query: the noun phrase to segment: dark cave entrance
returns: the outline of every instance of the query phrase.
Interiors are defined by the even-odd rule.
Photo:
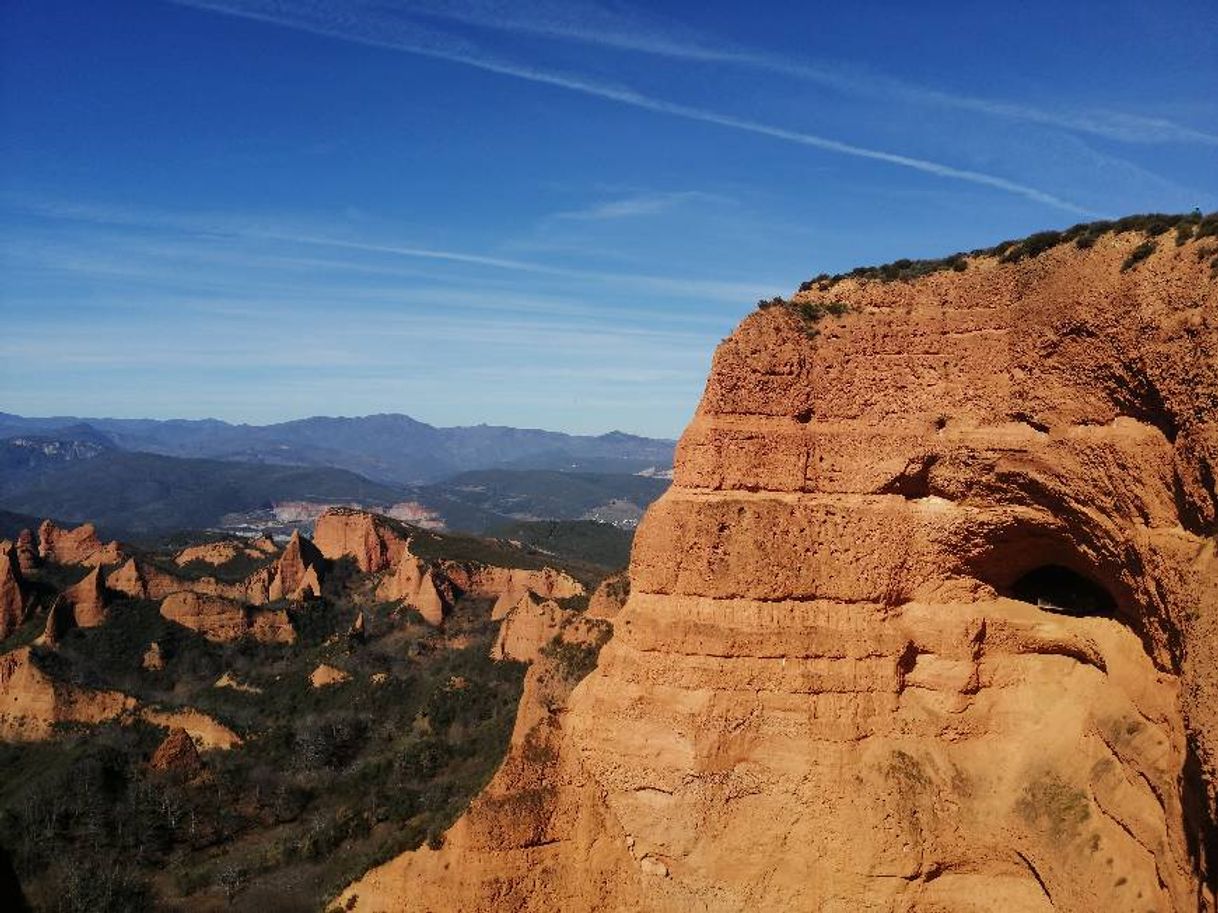
[[[1090,579],[1064,566],[1050,564],[1038,567],[1024,574],[1011,585],[1010,592],[1013,598],[1036,605],[1046,610],[1072,616],[1093,616],[1113,618],[1117,615],[1117,602],[1108,591]]]

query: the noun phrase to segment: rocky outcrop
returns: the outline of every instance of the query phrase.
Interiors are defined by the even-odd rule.
[[[226,671],[213,683],[213,687],[218,688],[225,688],[244,693],[254,694],[258,694],[262,693],[262,688],[244,683],[234,677],[231,672]]]
[[[379,598],[386,601],[400,601],[417,610],[429,624],[440,625],[455,598],[451,584],[432,567],[412,555],[406,554],[400,558],[392,574],[383,579],[377,593]]]
[[[313,543],[299,535],[299,531],[294,531],[288,544],[279,558],[268,588],[268,600],[273,601],[284,598],[299,600],[319,597],[321,593],[319,569],[323,566],[323,557]]]
[[[593,618],[613,619],[625,605],[630,593],[630,582],[628,572],[623,571],[606,578],[598,585],[589,599],[586,615]]]
[[[95,724],[115,719],[136,706],[135,699],[116,691],[96,690],[59,681],[53,678],[40,667],[30,647],[21,647],[0,656],[0,740],[17,741],[33,741],[51,738],[58,723]]]
[[[144,571],[136,558],[132,557],[109,574],[105,582],[108,589],[132,599],[145,599],[150,598],[149,588]],[[167,594],[161,593],[161,597]]]
[[[1213,909],[1218,708],[1218,283],[1209,273],[1214,241],[1162,239],[1147,257],[1144,236],[1125,232],[1026,256],[960,258],[957,268],[904,282],[845,279],[750,316],[718,350],[700,407],[678,448],[674,487],[648,511],[633,545],[629,596],[595,670],[571,694],[565,713],[541,716],[514,746],[495,778],[435,850],[421,849],[373,870],[337,900],[354,911],[837,911],[924,913],[971,910],[1172,913]]]
[[[278,547],[273,539],[270,535],[264,534],[252,539],[248,541],[248,548],[262,555],[266,556],[275,555],[278,551]]]
[[[143,655],[141,663],[141,667],[146,671],[157,672],[163,671],[165,667],[165,660],[163,652],[158,642],[153,641]]]
[[[270,536],[261,536],[250,540],[228,539],[205,543],[184,548],[175,555],[174,561],[177,565],[182,566],[197,562],[218,567],[239,558],[259,559],[274,555],[278,550]]]
[[[106,621],[106,589],[100,566],[96,566],[84,578],[64,591],[63,596],[72,607],[74,625],[83,628],[97,627]]]
[[[120,544],[113,541],[103,544],[97,536],[95,527],[90,522],[69,530],[62,530],[50,520],[46,520],[39,526],[39,556],[43,560],[64,564],[108,565],[117,563],[124,558],[124,550]]]
[[[292,644],[296,639],[296,631],[287,612],[280,610],[261,609],[253,610],[249,613],[250,624],[249,633],[257,642],[264,643]]]
[[[226,642],[239,639],[249,632],[248,608],[240,603],[223,597],[203,595],[187,591],[172,593],[163,600],[160,607],[160,615],[199,633],[209,640],[216,642]]]
[[[58,646],[64,637],[75,625],[74,609],[72,604],[61,594],[55,598],[47,614],[44,630],[38,642],[53,647]]]
[[[351,677],[349,673],[326,663],[318,665],[310,675],[310,684],[314,689],[318,689],[347,682]]]
[[[535,570],[470,564],[462,562],[441,562],[442,571],[466,595],[483,598],[493,598],[492,617],[497,620],[503,618],[528,591],[546,599],[561,599],[584,595],[586,591],[583,585],[565,572],[550,568]]]
[[[222,643],[237,640],[248,635],[262,643],[292,643],[296,636],[286,612],[253,609],[237,601],[220,596],[214,596],[187,591],[172,593],[163,600],[160,607],[161,616],[196,631],[209,640]]]
[[[17,551],[13,543],[0,543],[0,640],[7,638],[14,630],[24,623],[27,617],[27,601],[22,582],[22,575]]]
[[[508,659],[523,662],[536,662],[546,651],[559,652],[556,648],[567,647],[586,647],[599,648],[609,631],[608,624],[576,611],[564,609],[552,600],[541,600],[527,591],[503,619],[491,654],[494,659]]]
[[[171,730],[182,729],[188,734],[196,746],[204,750],[229,750],[242,744],[242,740],[234,731],[203,712],[190,708],[177,708],[169,709],[145,706],[138,709],[137,714],[139,718],[150,724]]]
[[[313,542],[326,559],[352,557],[362,572],[376,572],[394,567],[407,552],[408,535],[402,531],[400,526],[382,516],[349,508],[330,508],[318,518],[314,530]]]
[[[28,529],[22,529],[19,534],[15,545],[17,560],[21,573],[27,575],[36,570],[39,564],[38,548],[33,532]]]
[[[173,729],[155,751],[149,761],[149,766],[153,771],[175,775],[187,779],[192,779],[202,772],[203,765],[194,741],[186,730],[180,727]]]

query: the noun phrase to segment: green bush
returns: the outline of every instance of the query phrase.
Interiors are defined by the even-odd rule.
[[[1114,221],[1104,220],[1088,223],[1079,223],[1061,231],[1050,230],[1035,233],[1021,240],[1007,240],[988,248],[981,248],[936,259],[915,260],[901,259],[884,265],[859,267],[848,272],[834,275],[823,273],[801,284],[800,291],[827,291],[839,282],[848,278],[864,281],[910,281],[936,272],[967,270],[969,257],[995,257],[1002,263],[1014,263],[1034,258],[1055,247],[1072,241],[1079,249],[1090,249],[1104,234],[1134,231],[1141,232],[1150,240],[1176,228],[1177,244],[1184,244],[1191,238],[1197,239],[1218,234],[1218,213],[1203,215],[1198,211],[1187,214],[1169,214],[1155,213],[1132,215]],[[782,304],[783,300],[777,297],[760,306],[769,307]]]
[[[1152,240],[1147,240],[1134,249],[1127,257],[1121,266],[1121,272],[1125,272],[1131,269],[1154,253],[1157,248],[1157,243]]]

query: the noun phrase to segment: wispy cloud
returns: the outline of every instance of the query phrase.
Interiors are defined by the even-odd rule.
[[[552,218],[579,221],[607,221],[653,215],[667,211],[686,203],[697,202],[722,202],[722,197],[698,191],[682,191],[678,192],[657,192],[636,194],[600,203],[581,209],[556,213]]]
[[[734,65],[767,71],[811,82],[847,94],[960,110],[1003,119],[1043,125],[1128,143],[1195,143],[1218,146],[1218,135],[1166,119],[1114,111],[1066,111],[1046,109],[1025,103],[947,91],[875,73],[861,72],[842,62],[810,63],[771,53],[712,42],[692,30],[675,23],[663,22],[623,9],[609,9],[594,3],[571,0],[523,0],[514,3],[495,0],[413,0],[396,6],[401,13],[421,14],[437,19],[480,27],[686,60]]]
[[[273,220],[212,213],[169,213],[123,207],[9,197],[0,200],[13,209],[49,218],[101,225],[160,231],[171,230],[203,239],[277,242],[309,248],[318,248],[454,264],[548,278],[612,284],[667,295],[728,301],[738,304],[789,286],[772,278],[753,280],[726,280],[605,271],[475,253],[372,240],[344,238],[319,234],[293,226],[284,227]],[[90,270],[103,271],[108,268],[106,261],[75,255],[61,262],[66,269],[73,262]],[[362,268],[357,264],[351,264],[352,269]]]
[[[665,115],[727,128],[857,158],[876,161],[944,178],[966,182],[1021,196],[1039,203],[1076,214],[1097,215],[1085,207],[1041,189],[999,176],[904,154],[875,149],[816,134],[794,130],[726,113],[662,99],[624,87],[592,80],[582,76],[543,69],[498,58],[457,37],[422,27],[404,16],[408,9],[383,5],[347,4],[324,0],[170,0],[177,4],[271,23],[339,39],[459,63],[487,71],[557,87]]]

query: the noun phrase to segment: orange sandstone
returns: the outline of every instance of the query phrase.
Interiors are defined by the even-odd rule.
[[[964,269],[891,284],[851,279],[798,297],[846,303],[849,313],[811,326],[782,306],[751,315],[718,350],[700,407],[678,446],[674,487],[648,511],[633,546],[629,597],[595,671],[574,690],[564,712],[535,715],[491,783],[435,849],[412,851],[367,873],[337,900],[354,911],[786,911],[933,913],[952,911],[1212,911],[1218,757],[1218,285],[1194,242],[1165,242],[1133,269],[1121,269],[1141,235],[1103,235],[1088,252],[1066,244],[1019,263],[972,257]],[[1052,565],[1089,579],[1111,603],[1111,611],[1072,616],[1020,589]]]

